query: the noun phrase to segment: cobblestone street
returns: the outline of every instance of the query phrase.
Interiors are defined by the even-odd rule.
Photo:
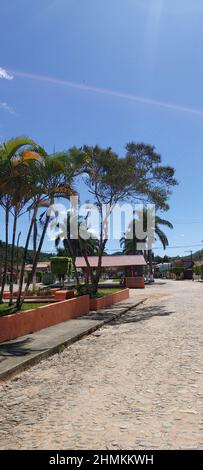
[[[157,281],[154,285],[146,287],[145,292],[130,291],[135,298],[148,297],[144,304],[130,311],[125,315],[61,352],[0,385],[0,401],[1,405],[0,424],[0,449],[7,449],[167,449],[203,449],[203,283],[189,281]]]

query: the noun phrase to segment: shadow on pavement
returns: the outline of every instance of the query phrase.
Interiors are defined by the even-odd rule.
[[[117,304],[112,305],[112,306],[102,310],[97,311],[93,311],[86,315],[78,318],[77,320],[99,320],[97,321],[107,320],[114,315],[120,314],[118,313],[124,310],[122,309],[132,308],[132,304],[133,303],[129,302],[129,305],[126,301],[125,306]],[[135,307],[134,305],[133,308]]]
[[[7,357],[12,356],[24,356],[34,351],[31,350],[33,349],[28,348],[28,345],[31,340],[32,339],[27,338],[27,339],[20,341],[16,341],[4,343],[0,344],[0,358],[4,356],[4,357],[7,356]]]
[[[128,311],[128,312],[117,319],[113,320],[110,325],[114,324],[118,325],[119,324],[130,323],[134,323],[142,321],[145,321],[157,316],[161,317],[165,317],[169,316],[175,312],[167,310],[167,307],[158,305],[154,305],[150,306],[144,306],[142,309],[138,310],[139,309]]]
[[[145,285],[152,287],[156,287],[157,285],[161,286],[165,286],[163,285],[168,284],[164,281],[157,281],[153,282],[149,282],[148,284]]]

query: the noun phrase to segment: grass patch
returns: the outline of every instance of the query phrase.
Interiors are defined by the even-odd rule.
[[[48,303],[43,302],[43,303],[38,302],[34,302],[30,303],[29,302],[25,302],[22,306],[21,311],[17,310],[15,306],[11,306],[9,307],[6,303],[0,304],[0,316],[3,316],[12,314],[17,312],[29,310],[46,305],[50,304],[52,302],[46,302]]]
[[[121,291],[124,288],[119,286],[120,287],[106,288],[99,288],[97,294],[93,294],[91,285],[87,286],[81,286],[80,293],[77,293],[76,289],[75,291],[75,295],[78,296],[89,294],[92,299],[98,298]]]
[[[115,287],[111,288],[102,288],[97,291],[103,295],[107,295],[112,294],[121,290],[122,290],[122,287]]]
[[[99,289],[96,295],[92,296],[92,298],[100,298],[104,296],[112,294],[118,292],[122,290],[122,287],[116,287],[118,288],[114,287],[116,288],[112,287],[114,288],[103,288]]]

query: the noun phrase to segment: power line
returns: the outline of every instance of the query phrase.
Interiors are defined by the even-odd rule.
[[[172,249],[183,248],[200,247],[203,249],[203,246],[200,244],[193,244],[191,245],[184,245],[180,246],[182,245],[174,246],[167,246],[166,249]],[[161,249],[164,247],[154,247],[153,250],[157,249]]]
[[[203,245],[201,244],[193,244],[189,245],[183,245],[171,246],[167,246],[166,249],[173,249],[184,248],[188,248],[199,247],[203,249]],[[47,253],[54,254],[57,252],[55,251],[51,250],[47,250],[42,253]],[[122,251],[118,249],[108,249],[109,252],[117,252]],[[158,249],[163,249],[163,246],[158,246],[160,247],[153,247],[153,250]]]
[[[198,224],[202,225],[203,223],[203,221],[196,221],[192,222],[173,222],[174,225],[189,225]]]
[[[167,246],[166,249],[172,249],[183,248],[200,247],[203,249],[203,245],[199,244],[193,244],[191,245],[183,245],[171,246]],[[108,249],[108,251],[114,252],[118,252],[120,250],[118,249]],[[159,246],[161,247],[153,247],[153,250],[158,249],[163,249],[163,246]]]

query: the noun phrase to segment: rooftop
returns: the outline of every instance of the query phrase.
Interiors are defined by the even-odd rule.
[[[146,262],[143,255],[121,255],[119,256],[103,256],[102,259],[102,267],[118,267],[137,266],[146,266]],[[98,257],[96,256],[91,256],[87,258],[91,267],[96,268],[98,265]],[[76,260],[76,267],[81,268],[87,267],[86,266],[86,262],[84,258],[85,257],[77,257]]]

